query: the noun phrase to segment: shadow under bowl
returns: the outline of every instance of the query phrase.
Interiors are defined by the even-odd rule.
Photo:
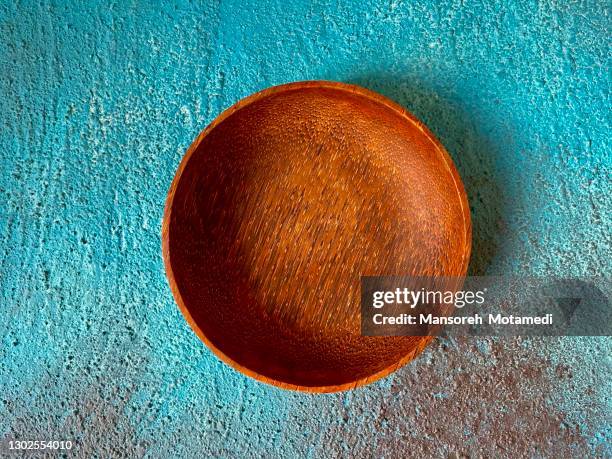
[[[247,97],[221,114],[194,141],[180,164],[167,198],[162,233],[164,262],[171,289],[184,316],[199,337],[227,364],[258,380],[284,388],[314,392],[330,392],[353,388],[384,377],[415,357],[427,344],[431,337],[367,337],[360,334],[360,275],[461,276],[466,274],[471,244],[470,214],[465,191],[448,153],[421,122],[392,101],[359,86],[323,81],[307,81],[273,87]]]

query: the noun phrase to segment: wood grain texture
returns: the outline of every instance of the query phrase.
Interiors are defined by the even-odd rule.
[[[377,94],[360,87],[334,82],[308,81],[274,87],[249,96],[221,114],[196,139],[181,162],[168,195],[162,230],[163,252],[168,279],[178,305],[195,332],[224,361],[251,377],[283,388],[317,392],[340,391],[368,383],[389,374],[416,356],[431,339],[424,337],[365,337],[360,335],[360,275],[465,276],[471,248],[470,214],[465,191],[449,155],[424,125],[398,105]]]

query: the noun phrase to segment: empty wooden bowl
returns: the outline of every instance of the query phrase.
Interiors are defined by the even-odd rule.
[[[415,357],[429,341],[429,337],[366,337],[360,335],[360,275],[464,276],[467,270],[471,244],[470,210],[462,182],[447,152],[422,123],[394,102],[361,87],[326,81],[308,81],[273,87],[247,97],[218,116],[194,141],[180,164],[167,198],[162,232],[164,261],[169,282],[179,307],[194,331],[224,362],[255,379],[285,388],[316,392],[330,392],[357,387],[387,375]]]

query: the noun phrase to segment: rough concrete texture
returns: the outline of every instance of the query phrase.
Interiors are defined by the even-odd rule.
[[[459,167],[471,200],[475,230],[472,272],[550,275],[611,275],[611,204],[609,3],[598,1],[485,2],[481,1],[279,1],[135,2],[2,2],[0,9],[0,312],[0,435],[3,451],[9,439],[72,439],[76,446],[67,456],[228,457],[314,457],[483,456],[579,457],[612,455],[611,340],[606,338],[436,340],[418,360],[378,383],[345,394],[309,395],[287,392],[252,381],[219,362],[191,331],[175,305],[165,279],[160,250],[160,226],[166,193],[183,153],[198,132],[224,108],[248,94],[271,85],[302,79],[330,79],[361,84],[395,99],[425,121],[447,147]]]

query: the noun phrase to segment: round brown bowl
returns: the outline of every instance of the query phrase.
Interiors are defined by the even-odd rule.
[[[415,357],[427,344],[431,337],[368,337],[360,335],[360,275],[464,276],[466,272],[471,248],[471,229],[469,208],[462,182],[447,152],[422,123],[394,102],[359,86],[323,81],[307,81],[273,87],[247,97],[219,115],[194,141],[180,164],[167,198],[162,231],[164,263],[172,292],[189,325],[220,359],[247,375],[282,388],[316,392],[329,392],[353,388],[384,377]]]

